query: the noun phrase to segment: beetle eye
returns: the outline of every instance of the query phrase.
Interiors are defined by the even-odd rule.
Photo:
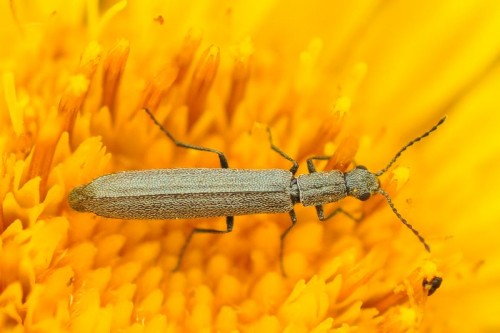
[[[368,192],[364,193],[356,198],[360,199],[358,200],[364,201],[368,200],[370,198],[370,194],[371,193]]]

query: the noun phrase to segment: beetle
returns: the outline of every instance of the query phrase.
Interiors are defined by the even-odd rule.
[[[253,170],[243,169],[230,169],[224,153],[214,149],[180,142],[160,124],[149,109],[145,108],[146,112],[163,133],[178,147],[214,153],[219,157],[221,168],[187,168],[126,171],[101,176],[87,184],[74,188],[68,195],[69,205],[76,211],[93,213],[108,218],[133,219],[168,219],[187,218],[226,217],[226,230],[194,228],[183,244],[174,271],[180,267],[184,253],[194,234],[199,233],[228,233],[233,230],[234,216],[262,213],[289,213],[292,224],[281,234],[280,253],[280,263],[283,274],[283,241],[298,221],[293,206],[299,202],[304,206],[315,206],[319,220],[323,221],[329,219],[338,213],[342,213],[355,220],[351,214],[339,208],[325,216],[323,205],[338,201],[350,195],[364,202],[375,194],[383,195],[394,213],[402,223],[412,231],[429,252],[430,247],[416,229],[405,220],[395,207],[389,195],[380,186],[379,177],[387,171],[406,149],[435,131],[445,121],[446,116],[440,119],[436,125],[401,148],[385,167],[377,172],[372,172],[360,165],[347,172],[336,170],[322,172],[316,170],[313,161],[330,159],[330,156],[319,156],[308,158],[307,163],[309,173],[295,176],[299,166],[296,161],[274,145],[270,130],[268,132],[271,149],[292,163],[290,170],[276,169]]]

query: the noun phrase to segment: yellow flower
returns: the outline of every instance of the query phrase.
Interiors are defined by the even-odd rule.
[[[495,303],[499,296],[500,259],[496,233],[500,212],[497,207],[499,132],[499,65],[500,3],[489,0],[452,2],[303,2],[103,2],[81,1],[9,2],[0,9],[1,72],[0,125],[0,331],[151,332],[351,332],[470,332],[500,329]],[[350,198],[328,206],[325,211],[339,207],[365,217],[358,223],[342,215],[318,224],[315,208],[296,206],[298,222],[285,240],[283,264],[289,276],[280,274],[280,235],[291,224],[289,214],[265,214],[235,217],[234,232],[224,235],[196,235],[188,246],[179,271],[172,272],[187,236],[193,227],[225,229],[224,218],[165,221],[144,221],[108,219],[70,209],[66,198],[71,189],[106,173],[138,169],[220,166],[216,154],[176,148],[141,109],[149,107],[161,123],[181,141],[224,151],[232,168],[290,168],[290,163],[270,149],[265,126],[271,127],[275,144],[300,162],[299,173],[306,173],[305,159],[317,155],[334,155],[329,161],[317,164],[318,170],[349,170],[356,162],[376,171],[384,167],[404,144],[426,130],[446,113],[449,120],[429,138],[407,151],[380,181],[401,213],[425,237],[433,251],[429,254],[392,212],[381,195],[362,203]],[[444,284],[436,291],[440,277]]]

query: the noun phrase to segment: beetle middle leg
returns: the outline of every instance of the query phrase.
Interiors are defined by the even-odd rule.
[[[290,168],[290,172],[294,175],[295,175],[299,167],[298,162],[291,157],[279,148],[273,143],[271,131],[268,126],[267,129],[267,133],[271,148],[273,150],[281,156],[286,159],[292,163],[292,167]]]
[[[292,209],[289,213],[292,222],[290,226],[281,234],[280,239],[280,257],[279,255],[280,261],[280,267],[282,274],[286,277],[287,275],[284,266],[283,262],[284,252],[284,241],[288,234],[295,225],[297,221],[297,218],[294,210]]]
[[[280,239],[280,252],[279,256],[280,260],[280,268],[283,276],[287,276],[285,270],[283,261],[284,253],[284,241],[288,234],[295,225],[297,221],[297,218],[294,210],[292,209],[289,213],[291,219],[291,223],[287,229],[281,234]],[[291,157],[273,143],[272,135],[271,131],[269,127],[267,127],[267,131],[269,143],[272,150],[273,150],[281,156],[292,163],[292,167],[288,170],[294,175],[295,175],[299,167],[298,162]]]

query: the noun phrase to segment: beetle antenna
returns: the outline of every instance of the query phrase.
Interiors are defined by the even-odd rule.
[[[446,119],[446,115],[444,117],[440,119],[436,125],[435,125],[429,130],[420,136],[414,139],[401,148],[388,164],[386,167],[375,173],[376,176],[379,176],[385,173],[401,155],[404,151],[414,144],[420,141],[436,130]]]
[[[430,252],[430,247],[425,240],[423,236],[421,236],[419,232],[405,219],[402,216],[395,207],[392,201],[387,192],[386,193],[383,189],[379,188],[377,192],[381,194],[387,199],[388,203],[392,210],[402,223],[413,232],[424,246],[427,251]]]

